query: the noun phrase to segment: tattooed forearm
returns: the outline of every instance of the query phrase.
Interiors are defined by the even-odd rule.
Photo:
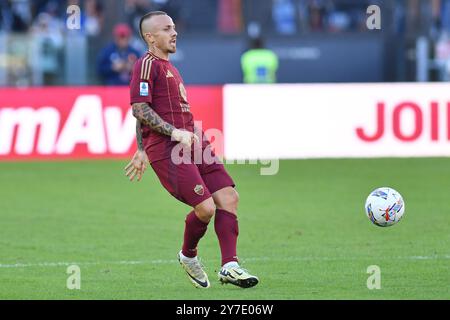
[[[144,150],[142,134],[141,128],[141,124],[139,120],[136,120],[136,141],[137,139],[138,150],[142,151]]]
[[[166,122],[150,107],[148,103],[134,103],[132,107],[134,117],[143,124],[150,126],[154,130],[162,134],[170,136],[175,128],[170,124]]]

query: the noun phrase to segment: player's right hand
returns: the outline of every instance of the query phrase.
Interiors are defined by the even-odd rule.
[[[146,155],[145,151],[143,151],[137,150],[132,159],[125,168],[126,174],[126,175],[130,180],[132,182],[137,175],[137,181],[140,181],[146,169],[148,161],[147,155]]]
[[[172,133],[172,139],[179,142],[188,147],[190,147],[194,142],[199,143],[199,139],[198,136],[191,132],[183,130],[178,129],[174,129]]]

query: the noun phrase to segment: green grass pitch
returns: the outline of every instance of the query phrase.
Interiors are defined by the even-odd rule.
[[[176,260],[176,254],[181,245],[185,217],[190,208],[174,200],[162,187],[150,168],[140,183],[129,183],[122,170],[127,161],[93,161],[41,163],[0,163],[0,299],[316,299],[450,299],[450,158],[425,159],[298,160],[281,161],[279,174],[272,176],[260,176],[260,165],[228,165],[228,170],[235,180],[240,197],[238,253],[244,267],[260,277],[260,285],[250,289],[219,285],[216,274],[220,261],[220,252],[214,230],[211,226],[199,246],[200,256],[207,269],[212,285],[208,290],[194,289]],[[406,205],[405,216],[399,224],[389,228],[375,227],[364,214],[364,202],[369,192],[380,186],[392,186],[403,195]],[[75,263],[81,268],[81,290],[68,290],[66,268]],[[372,265],[380,266],[381,273],[381,289],[369,290],[366,285],[368,277],[367,268]]]

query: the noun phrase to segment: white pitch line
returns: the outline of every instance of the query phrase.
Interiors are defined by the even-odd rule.
[[[111,264],[118,265],[116,264],[123,265],[128,265],[151,264],[169,264],[177,262],[177,260],[152,260],[148,261],[115,261],[109,262],[105,261],[101,262],[52,262],[30,263],[3,264],[0,264],[0,268],[16,268],[39,267],[55,267],[76,265],[80,266],[99,265],[106,265]]]
[[[413,260],[446,260],[450,259],[450,254],[448,255],[418,256],[392,257],[284,257],[280,258],[262,257],[249,258],[241,259],[242,262],[275,261],[285,262],[292,261],[323,261],[368,260]],[[165,264],[170,264],[177,263],[177,260],[173,259],[169,260],[158,259],[158,260],[117,261],[87,262],[52,262],[30,263],[0,264],[0,268],[18,268],[41,267],[60,267],[73,265],[84,266],[107,265],[122,265]]]

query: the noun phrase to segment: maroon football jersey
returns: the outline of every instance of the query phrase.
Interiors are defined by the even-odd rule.
[[[194,132],[194,124],[183,81],[177,69],[167,60],[162,59],[156,56],[149,51],[135,63],[130,84],[131,104],[136,103],[145,102],[149,103],[154,111],[165,121],[179,129],[183,129]],[[171,141],[170,137],[159,133],[146,126],[142,126],[143,143],[150,162],[169,158],[171,153],[172,147],[176,145],[177,141]]]

